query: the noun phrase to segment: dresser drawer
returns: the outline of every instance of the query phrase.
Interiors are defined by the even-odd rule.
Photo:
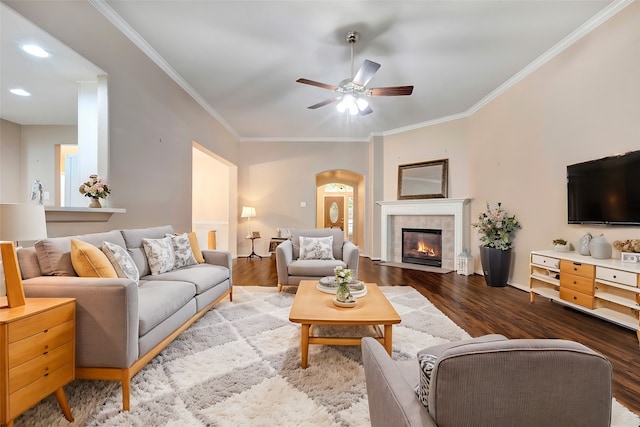
[[[9,344],[9,368],[12,368],[48,352],[55,348],[73,340],[74,336],[74,321],[69,321],[18,341]]]
[[[594,297],[582,293],[567,289],[563,289],[561,287],[559,295],[562,300],[568,301],[573,303],[590,309],[594,309]]]
[[[15,367],[9,370],[9,386],[10,394],[34,382],[40,378],[48,375],[52,372],[60,368],[66,364],[73,363],[74,357],[73,352],[74,350],[72,341],[67,343],[52,350],[52,351],[30,360],[23,364]]]
[[[599,265],[596,269],[596,278],[601,279],[612,282],[620,283],[626,285],[636,287],[638,286],[638,274],[630,272],[622,271],[604,267],[599,267]]]
[[[74,320],[75,307],[74,304],[65,304],[65,305],[28,317],[21,321],[10,324],[8,330],[8,342],[12,343],[42,332],[58,325]]]
[[[595,278],[595,266],[566,260],[561,260],[560,264],[561,278],[563,273],[570,274],[585,277],[591,279]]]
[[[553,269],[560,269],[560,260],[555,258],[535,254],[531,254],[531,263]]]
[[[63,385],[71,382],[74,378],[74,372],[75,368],[73,363],[69,363],[45,376],[42,376],[37,380],[9,395],[9,402],[8,409],[9,419],[12,419],[19,415],[41,400],[48,396]]]
[[[575,275],[571,274],[567,274],[561,273],[560,283],[560,287],[568,289],[585,294],[590,295],[594,295],[594,286],[593,279]]]

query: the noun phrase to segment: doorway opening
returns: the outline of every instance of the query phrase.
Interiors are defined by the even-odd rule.
[[[343,230],[347,239],[358,245],[358,242],[364,242],[364,179],[362,175],[347,170],[331,170],[316,175],[316,228],[339,228]]]

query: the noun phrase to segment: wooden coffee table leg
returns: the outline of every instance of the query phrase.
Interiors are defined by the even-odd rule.
[[[388,325],[384,325],[384,346],[386,350],[391,357],[392,353],[392,326],[393,325],[389,324]]]
[[[303,369],[307,368],[308,362],[309,337],[310,329],[311,325],[307,324],[301,324],[301,353],[302,357],[301,366]]]

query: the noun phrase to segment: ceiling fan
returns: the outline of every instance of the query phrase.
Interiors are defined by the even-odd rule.
[[[355,31],[349,31],[346,35],[346,40],[351,47],[351,77],[340,82],[338,86],[323,83],[303,78],[299,78],[296,82],[310,85],[334,91],[340,95],[307,107],[310,109],[315,109],[339,101],[337,108],[340,112],[348,111],[352,115],[366,115],[372,113],[373,111],[364,98],[368,96],[398,96],[411,95],[413,90],[413,86],[399,86],[389,87],[367,88],[366,86],[380,67],[380,64],[365,59],[359,70],[354,75],[354,46],[359,38],[359,33]]]

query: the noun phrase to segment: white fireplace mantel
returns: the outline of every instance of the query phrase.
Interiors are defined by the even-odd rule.
[[[389,233],[390,221],[393,216],[422,215],[420,216],[437,215],[453,215],[454,219],[454,247],[455,255],[461,253],[463,249],[469,247],[470,223],[470,199],[454,199],[445,198],[441,199],[408,200],[394,201],[380,201],[376,202],[381,208],[381,261],[390,261],[390,250]]]

